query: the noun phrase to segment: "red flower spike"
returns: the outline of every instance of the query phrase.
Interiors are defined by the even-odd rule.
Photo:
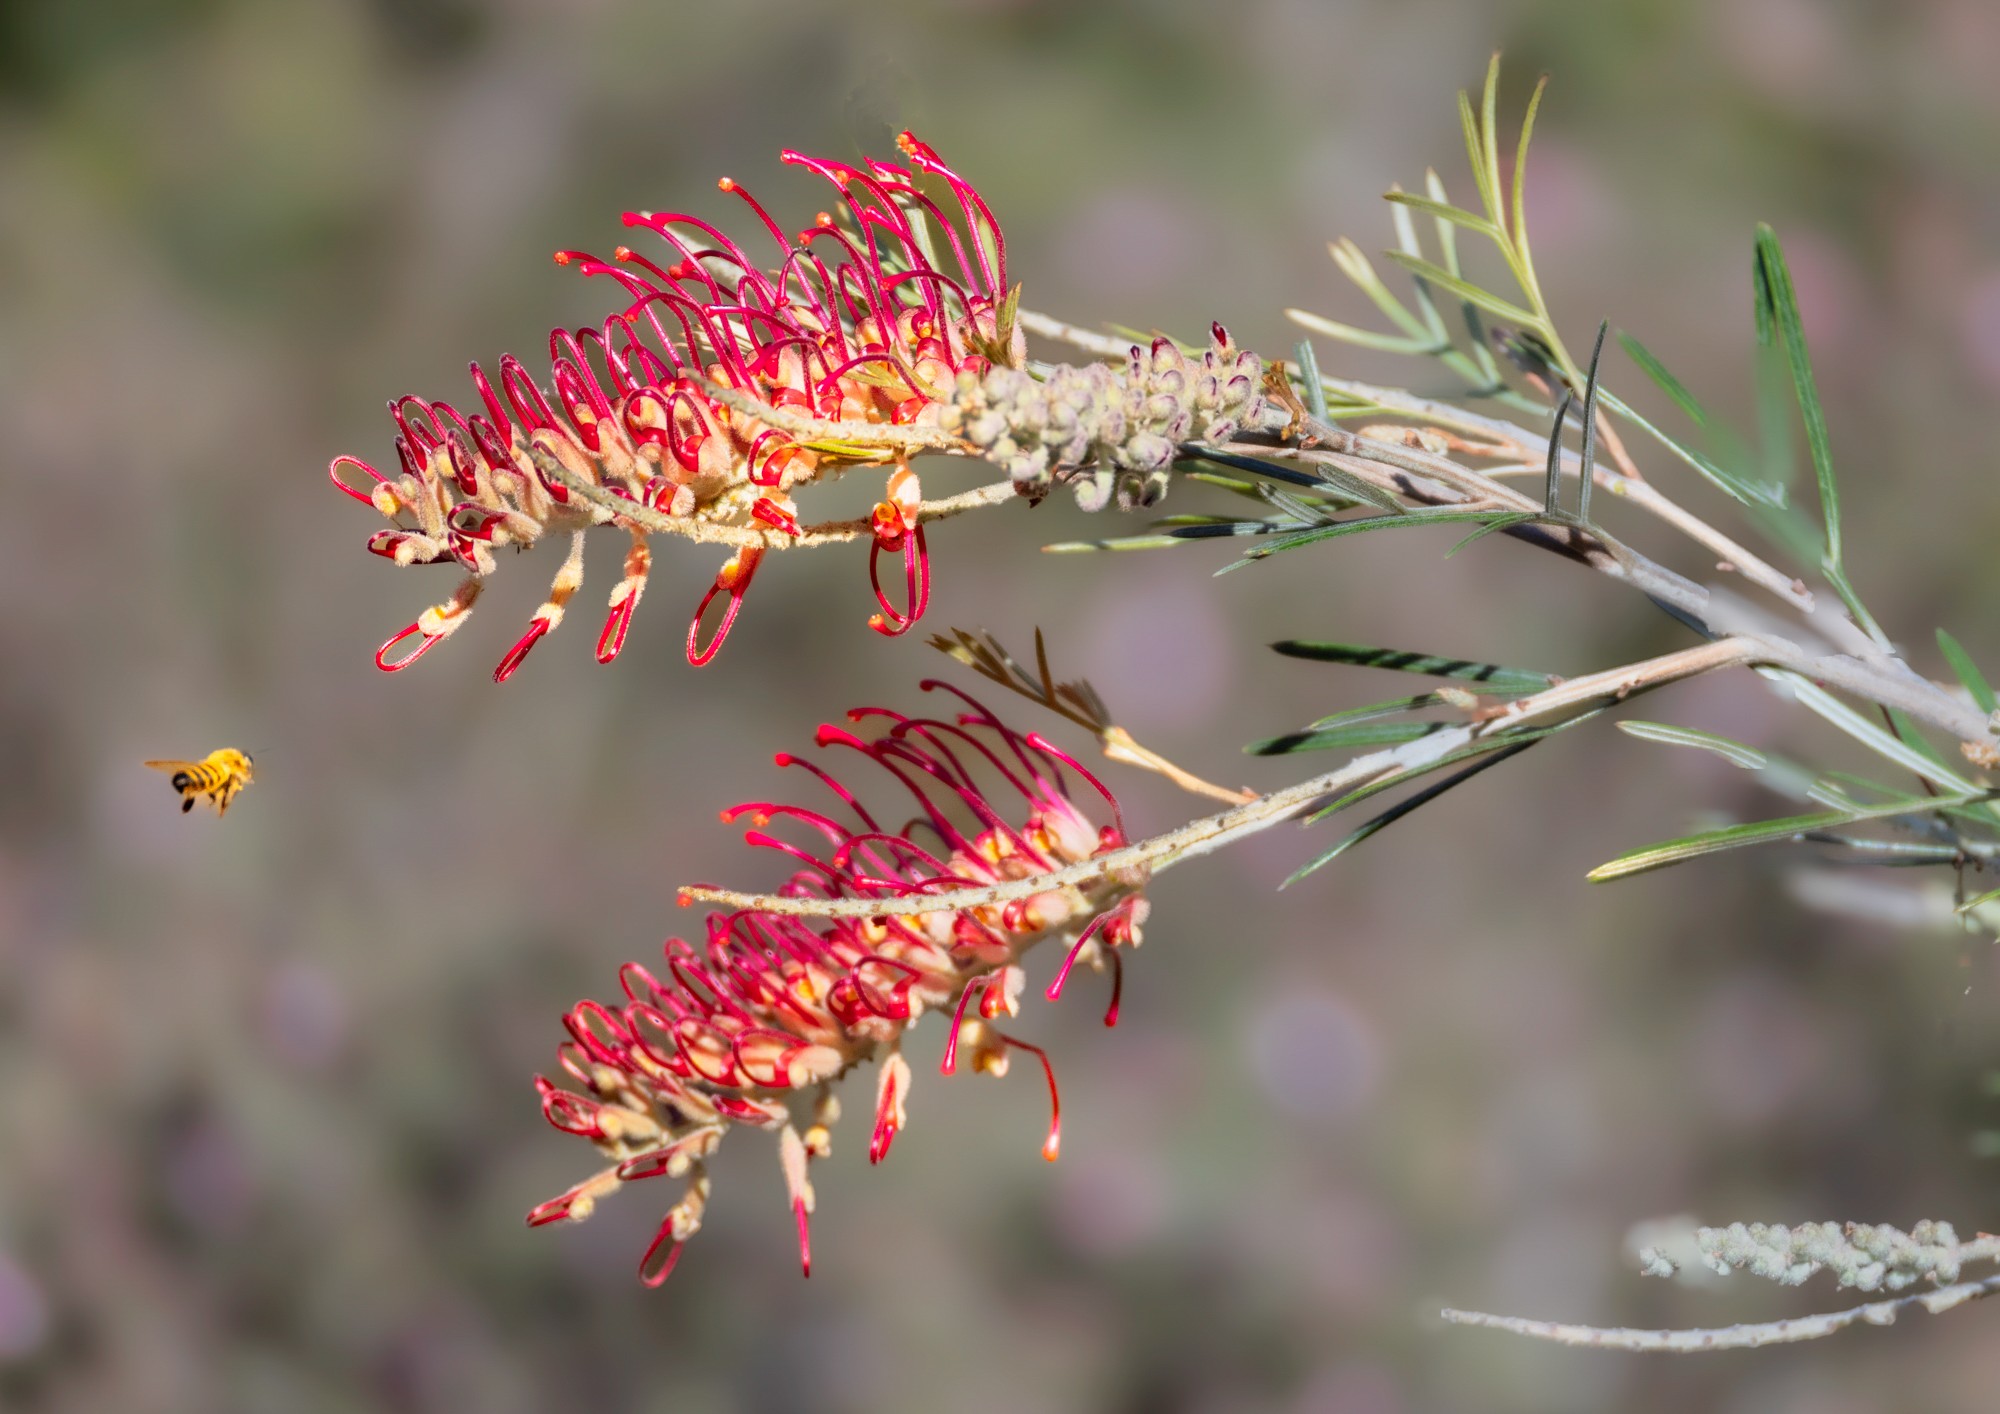
[[[843,1075],[874,1062],[877,1069],[866,1149],[871,1163],[884,1161],[906,1123],[912,1072],[901,1051],[904,1034],[931,1011],[951,1020],[939,1071],[954,1074],[964,1053],[978,1072],[1001,1075],[1013,1050],[1034,1054],[1050,1087],[1051,1119],[1042,1152],[1053,1160],[1061,1148],[1060,1098],[1051,1061],[1042,1049],[999,1032],[996,1023],[1019,1010],[1026,950],[1052,938],[1074,959],[1093,940],[1120,970],[1122,947],[1136,945],[1145,907],[1128,880],[1101,878],[1032,894],[1022,906],[817,920],[753,908],[709,913],[697,943],[670,938],[660,963],[621,966],[616,1003],[581,1002],[568,1013],[557,1078],[537,1080],[538,1099],[553,1128],[588,1143],[601,1157],[597,1176],[530,1214],[534,1223],[586,1217],[598,1199],[626,1182],[684,1177],[689,1186],[647,1248],[640,1275],[657,1285],[699,1225],[709,1189],[704,1164],[725,1133],[752,1128],[776,1133],[803,1273],[811,1270],[809,1160],[826,1155],[840,1107],[833,1089]],[[1013,731],[976,700],[960,694],[967,710],[951,721],[865,707],[850,714],[858,731],[825,726],[819,742],[878,773],[901,803],[871,811],[843,776],[783,752],[777,764],[805,766],[822,798],[808,805],[752,799],[723,812],[726,819],[755,821],[746,842],[781,853],[793,871],[779,897],[916,899],[1016,879],[1090,858],[1103,833],[1069,796],[1079,776],[1042,738]],[[1113,1022],[1123,975],[1114,970]],[[892,832],[880,820],[908,821]]]
[[[845,225],[819,211],[808,228],[792,234],[733,179],[718,184],[747,205],[778,256],[752,251],[703,218],[676,213],[626,212],[625,224],[650,229],[667,247],[656,261],[621,244],[606,261],[579,250],[554,251],[554,263],[602,280],[615,296],[601,323],[550,332],[549,361],[533,370],[513,355],[502,356],[493,375],[469,365],[481,412],[465,417],[446,403],[406,395],[390,402],[401,474],[391,478],[360,458],[335,458],[328,479],[390,521],[370,549],[399,565],[455,559],[478,579],[495,571],[501,546],[528,547],[553,530],[607,524],[631,530],[624,518],[572,493],[572,482],[726,530],[800,531],[788,494],[850,466],[879,460],[878,449],[805,448],[756,409],[894,427],[919,422],[964,372],[983,372],[1007,292],[1004,239],[984,199],[929,147],[906,135],[898,141],[908,165],[874,160],[859,166],[787,151],[782,158],[827,179],[848,210]],[[876,584],[879,632],[902,633],[925,612],[931,571],[916,519],[915,478],[902,468],[892,475],[870,557],[873,583],[880,551],[903,551],[905,591],[896,603]],[[634,612],[634,594],[615,600],[597,643],[599,661],[617,658]],[[408,630],[377,658],[387,670],[409,665],[447,632],[420,620],[421,642],[398,656]],[[718,382],[755,400],[748,409],[715,403],[701,380]],[[545,614],[546,625],[516,646],[501,674],[561,620]],[[729,631],[748,562],[723,618],[716,643]],[[688,656],[698,664],[713,656],[694,635]],[[767,499],[739,494],[746,485],[770,489]]]

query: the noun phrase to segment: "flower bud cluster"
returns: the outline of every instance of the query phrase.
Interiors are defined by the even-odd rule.
[[[1834,1274],[1841,1286],[1867,1291],[1904,1289],[1924,1279],[1950,1284],[1959,1278],[1964,1250],[1952,1225],[1925,1219],[1906,1232],[1889,1225],[1823,1222],[1795,1226],[1756,1223],[1697,1228],[1694,1241],[1704,1263],[1719,1274],[1741,1271],[1786,1285],[1799,1285],[1823,1269]],[[1667,1275],[1676,1269],[1673,1261],[1654,1248],[1639,1254],[1647,1275]]]
[[[1255,354],[1235,347],[1222,325],[1214,324],[1209,348],[1196,359],[1164,336],[1145,348],[1133,344],[1125,364],[1058,365],[1041,381],[1017,369],[998,367],[960,374],[953,406],[944,412],[944,422],[1007,473],[1023,495],[1041,496],[1054,480],[1069,483],[1084,511],[1103,510],[1115,494],[1121,510],[1152,505],[1164,495],[1170,470],[1182,441],[1225,439],[1241,427],[1255,424],[1262,410],[1261,363]]]
[[[705,1163],[725,1133],[741,1127],[773,1132],[809,1275],[810,1162],[826,1156],[841,1107],[833,1085],[859,1064],[878,1063],[868,1157],[878,1163],[908,1120],[913,1070],[900,1051],[905,1032],[929,1010],[950,1016],[941,1070],[950,1075],[962,1057],[973,1071],[1003,1076],[1013,1052],[1029,1052],[1046,1071],[1055,1113],[1042,1152],[1055,1159],[1061,1123],[1053,1070],[1042,1049],[1012,1036],[1001,1025],[1020,1010],[1026,951],[1051,937],[1066,944],[1066,959],[1044,995],[1054,1001],[1076,962],[1113,971],[1112,1024],[1124,949],[1138,946],[1147,910],[1139,878],[1108,875],[983,907],[819,921],[769,906],[709,914],[704,944],[669,939],[660,973],[634,961],[620,969],[622,1000],[578,1003],[564,1018],[571,1038],[558,1051],[568,1082],[537,1078],[544,1114],[555,1128],[587,1140],[609,1166],[528,1214],[530,1225],[587,1218],[599,1200],[628,1182],[664,1176],[688,1180],[640,1264],[642,1279],[657,1285],[700,1224],[710,1192]],[[835,774],[786,754],[777,763],[809,771],[832,795],[826,810],[760,800],[723,813],[752,820],[746,842],[778,851],[800,867],[777,897],[899,899],[1034,878],[1125,845],[1116,803],[1088,771],[1036,733],[1018,734],[962,693],[969,710],[946,720],[859,709],[849,719],[887,723],[871,740],[832,724],[820,728],[819,745],[851,751],[895,777],[914,816],[898,830],[878,820]],[[1095,825],[1066,791],[1074,775],[1102,794],[1113,823]],[[763,833],[776,820],[798,827],[805,844]]]

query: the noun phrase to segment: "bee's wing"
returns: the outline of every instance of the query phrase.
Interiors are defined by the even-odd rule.
[[[200,763],[181,760],[149,760],[142,763],[149,768],[169,772],[175,772],[195,769]]]

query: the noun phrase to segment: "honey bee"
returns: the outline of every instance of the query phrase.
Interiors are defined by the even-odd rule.
[[[184,814],[192,809],[198,797],[205,797],[220,816],[225,813],[234,795],[254,779],[252,757],[231,747],[212,752],[200,762],[177,760],[149,760],[144,763],[147,767],[172,773],[171,784],[183,797],[181,809]]]

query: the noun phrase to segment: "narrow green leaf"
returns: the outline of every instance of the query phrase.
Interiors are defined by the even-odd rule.
[[[1155,529],[1169,531],[1180,538],[1206,538],[1268,534],[1275,530],[1296,528],[1298,522],[1263,519],[1248,519],[1192,513],[1163,517],[1153,522]]]
[[[1380,311],[1414,340],[1427,341],[1435,337],[1422,320],[1412,313],[1378,276],[1364,251],[1351,238],[1343,238],[1329,245],[1329,251],[1337,266],[1377,307]]]
[[[1307,473],[1268,460],[1223,452],[1198,443],[1182,443],[1175,469],[1182,469],[1192,464],[1207,463],[1238,471],[1248,472],[1262,478],[1311,491],[1324,487],[1327,483],[1317,472]]]
[[[1496,184],[1489,182],[1484,155],[1484,142],[1479,122],[1467,93],[1460,90],[1458,100],[1462,131],[1473,176],[1483,206],[1491,213],[1498,205]]]
[[[1936,634],[1939,647],[1953,671],[1981,711],[1991,714],[2000,708],[2000,700],[1996,700],[1995,692],[1961,644],[1946,630],[1939,628]]]
[[[1534,313],[1470,282],[1429,261],[1410,257],[1399,251],[1389,251],[1388,257],[1407,270],[1457,295],[1462,299],[1514,324],[1538,329],[1542,322]]]
[[[1490,213],[1497,224],[1504,224],[1505,212],[1500,203],[1500,178],[1497,107],[1501,55],[1496,51],[1490,60],[1483,91],[1480,118],[1484,187],[1489,196]]]
[[[1746,769],[1764,769],[1772,760],[1767,753],[1743,743],[1702,730],[1649,721],[1623,720],[1616,724],[1619,730],[1639,739],[1709,751],[1722,756],[1733,764]]]
[[[1252,743],[1244,748],[1246,754],[1258,756],[1277,756],[1305,752],[1403,744],[1446,728],[1451,723],[1436,721],[1378,721],[1352,723],[1319,730],[1304,730]]]
[[[1460,273],[1456,245],[1456,227],[1454,223],[1439,219],[1436,224],[1443,265],[1455,275]],[[1426,191],[1431,200],[1441,205],[1450,204],[1447,191],[1434,167],[1426,171]],[[1421,250],[1411,249],[1411,254],[1420,255]]]
[[[1971,781],[1955,769],[1911,748],[1809,679],[1788,669],[1758,668],[1760,676],[1784,682],[1801,704],[1878,755],[1948,791],[1965,792],[1976,790]]]
[[[1522,512],[1500,516],[1461,539],[1446,552],[1445,558],[1449,559],[1473,543],[1491,534],[1508,530],[1520,525],[1545,518],[1540,514],[1532,512]]]
[[[1281,889],[1288,887],[1333,861],[1343,853],[1450,790],[1484,771],[1526,750],[1536,743],[1531,740],[1516,743],[1486,756],[1443,780],[1435,783],[1395,804],[1357,828],[1309,863],[1297,870],[1280,884]]]
[[[1389,202],[1495,239],[1502,234],[1493,222],[1482,216],[1451,204],[1397,189],[1393,189],[1384,196]]]
[[[1301,338],[1296,347],[1296,357],[1307,410],[1317,420],[1326,421],[1328,417],[1325,393],[1316,359],[1316,352],[1309,338]]]
[[[1412,278],[1412,291],[1422,322],[1436,342],[1440,356],[1448,357],[1453,353],[1446,327],[1428,284],[1420,278]],[[1398,248],[1412,256],[1423,258],[1424,251],[1408,206],[1391,201],[1390,211]],[[1443,241],[1455,234],[1450,222],[1440,221],[1435,223]],[[1392,194],[1402,191],[1399,185],[1391,188]]]
[[[1689,419],[1704,429],[1709,421],[1707,413],[1689,391],[1665,366],[1657,357],[1636,338],[1621,330],[1618,335],[1621,346],[1633,363],[1671,399]]]
[[[1923,734],[1910,717],[1899,709],[1888,708],[1886,715],[1894,734],[1906,745],[1924,755],[1936,765],[1950,769],[1947,760],[1932,742]]]
[[[1217,570],[1218,574],[1229,572],[1279,553],[1317,542],[1381,529],[1457,523],[1483,523],[1494,518],[1494,512],[1434,511],[1413,511],[1397,515],[1387,514],[1354,518],[1275,539],[1246,553],[1245,558]]]
[[[1216,487],[1249,499],[1261,500],[1264,483],[1211,471],[1189,470],[1182,473],[1188,480]]]
[[[1989,792],[1971,792],[1925,799],[1909,797],[1883,805],[1857,810],[1839,810],[1729,826],[1675,839],[1628,852],[1590,871],[1586,878],[1592,882],[1605,882],[1665,867],[1699,857],[1738,848],[1790,839],[1808,833],[1865,821],[1930,813],[1942,807],[1968,804],[1992,797]]]
[[[1411,711],[1421,710],[1437,706],[1441,700],[1435,692],[1428,692],[1408,697],[1399,698],[1331,714],[1313,722],[1309,729],[1318,730],[1349,723],[1376,720]]]
[[[1350,345],[1408,356],[1428,356],[1450,346],[1425,331],[1413,337],[1369,330],[1297,309],[1288,309],[1284,312],[1296,323],[1315,332]]]
[[[1666,433],[1608,390],[1600,389],[1600,397],[1607,407],[1642,428],[1671,453],[1700,474],[1713,485],[1739,502],[1781,509],[1785,503],[1782,483],[1761,484],[1748,481],[1723,467],[1705,454]]]
[[[1774,333],[1786,356],[1807,438],[1809,453],[1817,476],[1825,531],[1825,551],[1829,569],[1837,569],[1844,563],[1839,495],[1831,458],[1829,437],[1803,333],[1796,297],[1779,241],[1770,225],[1759,223],[1756,239],[1755,277],[1758,341],[1770,347]]]
[[[1955,911],[1961,915],[1992,902],[2000,901],[2000,887],[1982,893],[1968,899],[1962,904],[1958,905]],[[1993,1076],[1988,1076],[1988,1093],[2000,1093],[2000,1086],[1995,1086]]]
[[[1305,660],[1371,667],[1475,683],[1495,693],[1524,694],[1543,690],[1557,682],[1552,675],[1464,659],[1370,646],[1326,641],[1284,640],[1270,644],[1273,650],[1284,656]]]
[[[1512,178],[1512,228],[1514,240],[1525,260],[1528,246],[1524,192],[1528,150],[1538,111],[1549,83],[1548,75],[1544,74],[1537,83],[1528,103],[1518,141]]]
[[[1371,506],[1394,516],[1404,516],[1421,513],[1412,511],[1396,498],[1393,493],[1345,469],[1330,464],[1313,468],[1317,484],[1313,489],[1330,492],[1347,500]]]
[[[1050,554],[1069,554],[1102,551],[1126,551],[1165,548],[1189,543],[1189,538],[1170,534],[1161,534],[1052,543],[1042,546],[1042,552]]]
[[[1467,324],[1472,333],[1469,351],[1445,355],[1445,363],[1474,390],[1490,390],[1473,396],[1516,396],[1505,388],[1492,349],[1478,331],[1476,311],[1461,301]],[[1462,278],[1457,246],[1458,229],[1451,221],[1435,220],[1442,265],[1455,278]],[[1450,204],[1447,191],[1435,168],[1426,170],[1426,192],[1432,200],[1441,204]],[[1442,320],[1436,316],[1429,285],[1420,277],[1414,277],[1420,302],[1431,314],[1438,329],[1442,332]],[[1411,249],[1410,254],[1421,256],[1421,249]]]
[[[1549,726],[1508,732],[1476,740],[1436,758],[1360,787],[1303,817],[1300,823],[1310,825],[1372,797],[1413,781],[1433,772],[1496,751],[1539,740],[1581,724],[1597,716],[1605,709],[1594,708]]]

